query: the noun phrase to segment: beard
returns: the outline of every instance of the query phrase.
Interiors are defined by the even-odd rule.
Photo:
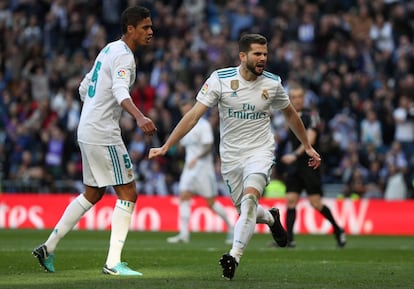
[[[260,72],[256,71],[256,66],[250,63],[247,63],[246,66],[247,69],[252,73],[257,76],[258,76],[262,75],[263,71],[263,68]]]

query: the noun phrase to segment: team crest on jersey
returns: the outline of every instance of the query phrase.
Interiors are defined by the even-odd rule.
[[[269,94],[267,90],[265,88],[262,92],[262,95],[261,96],[263,100],[268,100],[269,98]]]
[[[126,78],[126,74],[127,74],[125,69],[119,69],[117,72],[117,77],[120,79],[124,79]]]
[[[231,80],[230,85],[230,86],[233,91],[232,95],[233,97],[237,97],[237,91],[236,91],[239,87],[239,80]]]
[[[231,81],[230,85],[232,90],[236,91],[239,87],[239,80],[231,80]]]
[[[208,90],[208,83],[205,83],[202,88],[200,92],[203,94],[205,94]]]

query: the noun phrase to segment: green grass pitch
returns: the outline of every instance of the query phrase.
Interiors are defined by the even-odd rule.
[[[225,235],[217,233],[193,233],[190,244],[167,244],[165,238],[173,234],[149,232],[130,232],[124,248],[123,259],[133,268],[143,273],[143,277],[124,277],[102,275],[101,269],[106,257],[109,231],[72,231],[61,242],[57,250],[55,263],[56,273],[45,273],[31,254],[32,249],[46,239],[51,230],[0,230],[0,288],[9,289],[25,288],[36,289],[98,289],[161,288],[175,289],[198,288],[232,288],[243,289],[258,288],[262,289],[269,288],[337,289],[342,288],[384,288],[388,289],[401,288],[414,289],[414,237],[392,236],[348,236],[348,243],[345,249],[337,249],[332,235],[299,235],[296,239],[298,244],[295,249],[275,248],[269,246],[271,239],[270,234],[255,234],[246,250],[234,279],[230,281],[221,278],[221,269],[218,263],[220,256],[229,250],[229,246],[224,244]]]

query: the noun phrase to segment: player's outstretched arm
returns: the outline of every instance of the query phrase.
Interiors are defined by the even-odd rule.
[[[163,146],[159,148],[151,148],[149,152],[148,158],[151,159],[160,156],[165,155],[169,149],[185,136],[197,123],[200,118],[204,115],[208,108],[207,106],[197,101],[194,106],[185,114],[177,125],[172,132]]]

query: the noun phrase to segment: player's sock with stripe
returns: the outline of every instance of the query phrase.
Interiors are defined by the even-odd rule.
[[[287,209],[286,218],[286,227],[288,239],[288,242],[293,241],[293,229],[296,217],[296,209],[294,208],[289,208]]]
[[[61,218],[50,235],[48,239],[45,243],[48,253],[53,253],[59,241],[77,224],[80,219],[93,205],[85,198],[83,194],[81,194],[71,202],[66,208]]]
[[[244,250],[251,238],[254,232],[256,224],[257,212],[257,198],[252,194],[248,194],[243,196],[240,207],[240,216],[235,225],[234,230],[234,239],[233,246],[230,252],[231,256],[235,257],[236,261],[239,263]]]
[[[324,204],[320,212],[332,225],[334,227],[334,231],[336,231],[340,230],[340,228],[337,224],[332,214],[330,209],[325,205]]]
[[[133,211],[134,211],[135,203],[123,200],[118,199],[115,206],[112,217],[111,229],[110,244],[106,264],[108,268],[112,268],[118,264],[121,260],[121,253],[129,230],[131,218]]]

